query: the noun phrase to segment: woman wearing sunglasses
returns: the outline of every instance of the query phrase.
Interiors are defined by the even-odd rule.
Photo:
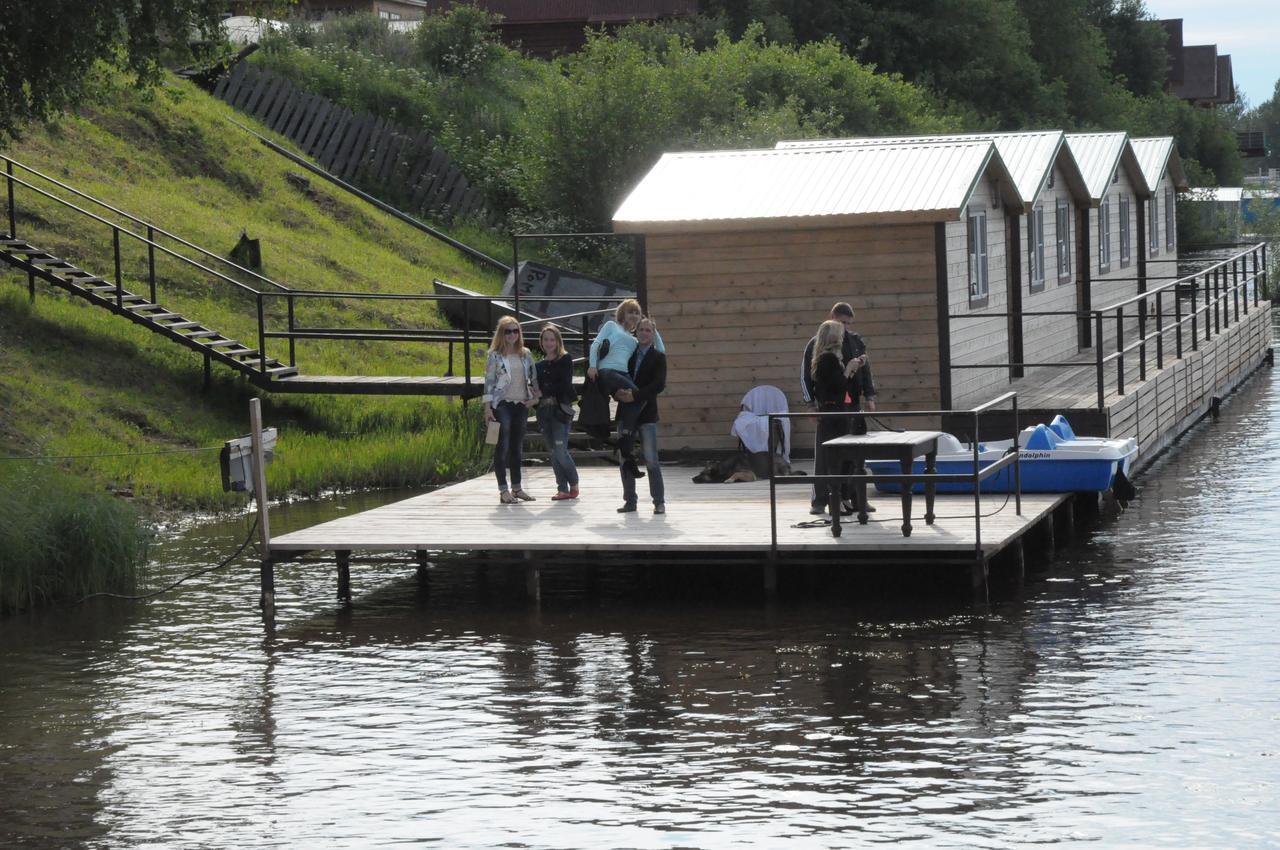
[[[509,504],[535,499],[521,488],[521,463],[529,406],[536,403],[539,395],[532,356],[524,347],[520,325],[514,317],[504,315],[498,322],[486,361],[483,406],[486,422],[497,421],[499,425],[499,437],[495,448],[494,467],[500,492],[500,503]],[[508,489],[508,471],[511,479],[511,489]]]

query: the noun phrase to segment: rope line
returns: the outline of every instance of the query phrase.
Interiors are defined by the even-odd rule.
[[[233,554],[218,564],[202,569],[184,576],[164,587],[146,594],[134,595],[119,594],[108,592],[101,592],[90,594],[71,604],[77,605],[96,597],[103,597],[137,601],[151,598],[172,590],[188,580],[226,567],[238,558],[251,543],[258,526],[258,516],[256,515],[246,538]]]

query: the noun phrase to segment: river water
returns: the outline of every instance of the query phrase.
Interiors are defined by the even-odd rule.
[[[277,626],[267,631],[256,609],[256,567],[246,561],[147,603],[100,602],[0,621],[0,845],[24,847],[381,847],[425,842],[444,847],[1020,847],[1034,844],[1190,848],[1280,847],[1280,569],[1276,532],[1280,504],[1280,373],[1264,369],[1225,403],[1220,421],[1199,425],[1141,479],[1141,499],[1078,540],[1017,591],[984,607],[948,599],[863,598],[855,591],[763,601],[641,593],[624,576],[589,596],[572,577],[550,578],[541,610],[521,601],[518,579],[455,564],[436,571],[428,598],[405,566],[353,566],[357,601],[349,612],[335,606],[332,569],[280,568]],[[245,537],[246,523],[236,520],[163,535],[157,549],[155,582],[217,562]],[[275,530],[309,524],[386,499],[369,495],[280,510]]]

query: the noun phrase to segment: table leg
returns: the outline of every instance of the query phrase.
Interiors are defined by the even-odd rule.
[[[909,537],[912,531],[911,518],[911,511],[913,482],[908,480],[903,482],[901,491],[902,511],[903,520],[902,533],[904,537]],[[903,475],[908,475],[912,473],[914,460],[909,450],[900,457],[900,470]]]
[[[925,520],[927,525],[933,525],[935,518],[934,509],[936,490],[936,483],[931,480],[926,482],[925,489],[926,507]],[[926,465],[925,470],[927,474],[931,475],[936,474],[936,449],[926,454]]]

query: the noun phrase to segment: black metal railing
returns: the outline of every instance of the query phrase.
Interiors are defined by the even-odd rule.
[[[973,471],[964,473],[900,474],[858,472],[843,474],[771,476],[769,489],[770,511],[771,554],[776,557],[778,552],[777,525],[777,489],[779,485],[827,483],[834,484],[872,485],[878,482],[899,484],[902,488],[911,488],[914,484],[967,483],[973,486],[975,541],[974,557],[980,563],[984,557],[981,531],[982,509],[981,482],[1012,464],[1013,488],[1016,514],[1022,515],[1017,392],[1011,391],[966,411],[940,410],[878,410],[874,412],[802,412],[768,414],[769,456],[774,457],[777,449],[774,423],[784,420],[852,419],[873,416],[880,418],[934,418],[973,415],[972,443]],[[980,422],[985,413],[1006,403],[1010,405],[1014,424],[1012,449],[1000,458],[984,466],[980,462]]]
[[[1104,410],[1108,391],[1124,396],[1135,364],[1137,381],[1147,381],[1149,366],[1161,371],[1170,357],[1177,361],[1218,335],[1226,332],[1268,298],[1267,243],[1235,245],[1243,249],[1198,271],[1096,309],[1085,311],[1024,311],[1011,318],[1065,317],[1078,326],[1083,322],[1091,333],[1097,409]],[[951,370],[1005,370],[1011,380],[1027,368],[1038,367],[1069,369],[1090,365],[1088,360],[1077,359],[1015,362],[1008,360],[950,364]],[[1008,312],[983,312],[951,314],[948,319],[980,321],[1012,317]]]
[[[487,316],[506,307],[500,296],[427,293],[380,293],[294,289],[247,268],[1,154],[5,167],[8,238],[18,239],[17,188],[21,188],[104,228],[111,236],[111,252],[116,309],[123,312],[126,269],[122,239],[146,247],[146,271],[138,278],[147,282],[150,304],[157,304],[160,296],[156,257],[168,257],[252,300],[257,339],[257,371],[266,374],[269,360],[268,340],[288,340],[288,365],[297,367],[297,344],[306,340],[334,340],[444,343],[449,346],[448,375],[454,374],[454,347],[461,345],[466,383],[470,384],[473,346],[489,347],[490,334],[472,329],[471,317]],[[336,300],[365,301],[429,302],[441,307],[450,303],[461,303],[463,312],[462,328],[405,327],[401,324],[378,327],[307,327],[298,320],[307,303]],[[535,340],[546,322],[557,324],[567,344],[581,345],[584,353],[594,339],[590,326],[590,317],[612,313],[624,296],[538,296],[539,303],[596,303],[616,305],[545,318],[520,312],[518,305],[510,312],[523,319],[521,327],[538,326],[526,333],[526,340]],[[83,206],[17,175],[24,171],[87,203]],[[200,259],[193,259],[161,240],[196,253]],[[85,207],[94,206],[120,219],[114,220]],[[259,287],[230,276],[244,274]],[[283,311],[270,308],[283,302]],[[221,263],[227,272],[212,267]]]

